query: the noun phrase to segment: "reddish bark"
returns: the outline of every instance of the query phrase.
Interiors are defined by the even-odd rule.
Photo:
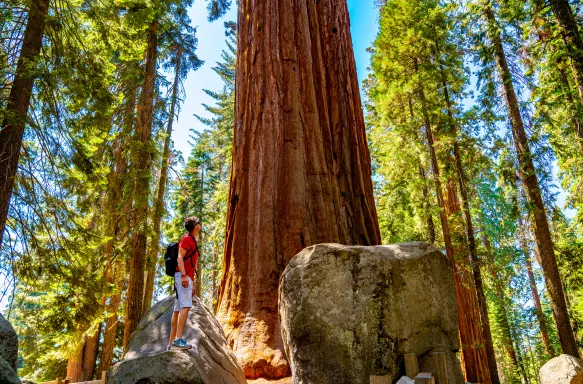
[[[144,80],[139,104],[137,110],[137,120],[135,138],[140,144],[134,151],[132,164],[135,169],[135,183],[133,193],[133,214],[132,223],[133,229],[129,269],[130,273],[126,298],[126,307],[124,323],[124,331],[123,350],[125,350],[130,338],[142,315],[143,306],[145,257],[147,250],[147,235],[148,229],[147,214],[149,206],[148,201],[152,156],[152,140],[153,102],[155,85],[158,31],[158,21],[154,19],[148,29],[148,44],[146,52]]]
[[[31,67],[41,51],[45,20],[49,7],[49,0],[37,0],[31,2],[26,28],[24,33],[22,46],[9,96],[0,131],[0,246],[1,246],[7,220],[10,200],[15,181],[24,131],[34,83],[34,74]]]
[[[435,149],[433,133],[429,116],[426,105],[426,100],[423,85],[418,83],[418,93],[421,104],[424,124],[439,207],[442,230],[447,256],[452,264],[458,311],[458,319],[460,334],[462,368],[467,381],[485,384],[491,384],[487,355],[484,347],[485,343],[481,329],[480,314],[478,308],[476,294],[468,268],[469,260],[465,251],[458,246],[465,244],[465,240],[459,238],[455,245],[459,248],[454,249],[448,216],[459,213],[460,209],[454,187],[450,186],[447,201],[444,199],[440,177],[440,171]],[[418,63],[416,59],[413,67],[418,71]],[[460,236],[459,228],[455,233]]]
[[[218,315],[229,341],[248,378],[260,377],[275,378],[288,376],[290,372],[283,350],[278,312],[278,287],[280,275],[291,258],[308,245],[326,242],[369,245],[380,244],[380,234],[372,191],[371,168],[350,34],[346,0],[323,0],[315,2],[284,0],[278,2],[250,0],[239,2],[236,96],[233,159],[224,256],[224,270],[219,291]]]
[[[563,352],[579,358],[579,353],[566,306],[564,293],[554,251],[554,246],[534,165],[516,94],[513,85],[513,78],[509,69],[502,43],[500,32],[491,3],[487,1],[484,11],[484,15],[488,24],[488,32],[493,46],[494,54],[502,84],[503,95],[506,102],[519,164],[519,173],[531,207],[530,212],[533,217],[534,232],[541,259],[543,271],[545,275],[554,318]]]

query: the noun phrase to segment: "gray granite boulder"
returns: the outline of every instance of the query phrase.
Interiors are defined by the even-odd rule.
[[[18,350],[18,340],[17,335],[14,329],[9,321],[7,320],[0,314],[0,358],[4,359],[15,372],[17,370]]]
[[[583,361],[570,355],[563,354],[550,360],[540,368],[540,384],[583,384]]]
[[[10,365],[6,360],[0,357],[0,384],[21,384],[16,372]]]
[[[170,323],[176,296],[169,296],[156,304],[145,314],[132,335],[122,361],[113,366],[109,372],[107,380],[108,384],[173,384],[235,384],[246,383],[244,374],[228,345],[221,327],[209,309],[197,298],[193,298],[193,305],[182,337],[194,346],[191,350],[176,350],[166,351],[170,332]]]
[[[321,244],[306,248],[291,260],[282,275],[279,288],[279,309],[285,350],[290,363],[294,384],[368,384],[370,375],[389,375],[389,382],[394,382],[405,374],[403,356],[407,353],[417,353],[420,372],[434,372],[432,352],[446,352],[449,384],[462,384],[463,380],[460,363],[454,354],[459,348],[456,300],[451,265],[444,255],[432,246],[418,242],[393,245],[368,247]]]

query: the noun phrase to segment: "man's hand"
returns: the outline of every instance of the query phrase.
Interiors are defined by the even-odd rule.
[[[182,286],[185,288],[187,288],[189,284],[188,277],[186,276],[182,276]]]

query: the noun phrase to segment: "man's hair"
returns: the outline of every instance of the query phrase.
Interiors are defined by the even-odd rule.
[[[189,233],[192,232],[197,224],[200,224],[200,222],[198,218],[194,216],[192,216],[187,218],[186,218],[184,222],[184,227]]]

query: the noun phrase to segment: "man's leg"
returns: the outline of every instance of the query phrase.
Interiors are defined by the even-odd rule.
[[[178,317],[178,321],[176,334],[176,338],[182,338],[182,335],[186,321],[188,317],[188,314],[190,309],[191,308],[187,307],[185,308],[181,308]]]
[[[170,337],[169,341],[168,346],[171,347],[172,343],[176,338],[177,330],[177,325],[179,316],[179,312],[175,311],[172,316],[171,323],[171,328]]]

